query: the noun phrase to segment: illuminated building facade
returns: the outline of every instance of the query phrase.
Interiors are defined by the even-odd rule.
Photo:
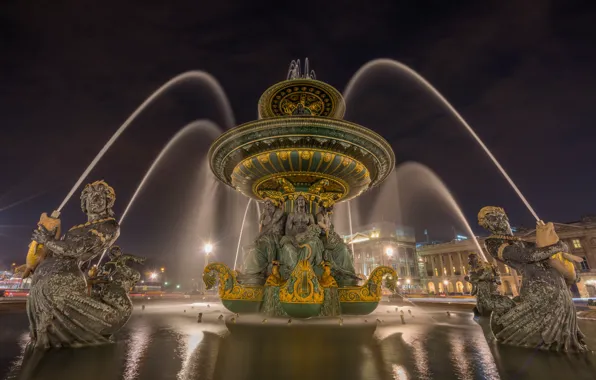
[[[469,253],[478,251],[472,240],[461,239],[446,243],[417,245],[417,254],[421,264],[420,273],[421,284],[428,293],[441,294],[439,293],[462,294],[469,294],[470,286],[463,280],[468,269],[467,262]],[[569,247],[571,253],[584,259],[582,263],[576,263],[576,268],[580,275],[581,281],[571,288],[574,297],[596,297],[596,217],[584,217],[579,221],[563,224],[555,223],[557,234]],[[491,258],[485,253],[488,259],[499,267],[502,279],[501,292],[508,295],[517,296],[522,278],[520,274],[511,268]],[[535,230],[525,230],[519,229],[514,233],[518,236],[531,241],[535,238]],[[483,248],[483,238],[479,238],[480,244]]]
[[[344,236],[344,240],[352,247],[354,254],[354,262],[356,273],[368,277],[374,268],[383,265],[392,267],[398,274],[400,286],[404,292],[420,292],[420,278],[416,252],[416,247],[414,229],[406,226],[400,226],[390,222],[381,222],[353,228],[354,234]]]

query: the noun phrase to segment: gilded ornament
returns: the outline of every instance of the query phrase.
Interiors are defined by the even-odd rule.
[[[263,286],[245,286],[238,283],[237,278],[237,273],[222,263],[210,263],[204,270],[203,275],[203,279],[209,290],[215,285],[216,281],[215,277],[219,277],[219,288],[218,292],[221,299],[226,300],[253,301],[259,302],[263,300],[264,290]]]
[[[396,282],[398,277],[396,273],[392,268],[385,266],[381,266],[374,269],[366,282],[361,287],[345,287],[339,288],[339,294],[340,302],[380,302],[382,293],[381,292],[381,285],[384,276],[388,275],[392,277],[392,283]]]
[[[292,272],[288,280],[280,290],[279,298],[281,303],[304,304],[322,304],[324,299],[324,293],[323,288],[319,285],[318,280],[308,260],[300,260]]]

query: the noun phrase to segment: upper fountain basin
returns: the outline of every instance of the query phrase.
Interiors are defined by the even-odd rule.
[[[308,197],[312,202],[326,201],[330,204],[356,197],[366,190],[381,183],[394,168],[395,158],[392,148],[386,140],[376,133],[362,126],[336,118],[306,115],[271,117],[246,123],[224,133],[212,145],[209,152],[210,168],[220,181],[257,200],[272,198],[283,202],[293,199],[300,194]]]

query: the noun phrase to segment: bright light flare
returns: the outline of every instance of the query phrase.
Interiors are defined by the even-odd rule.
[[[206,254],[210,254],[213,250],[213,245],[211,243],[207,243],[206,245],[205,243],[204,250]]]

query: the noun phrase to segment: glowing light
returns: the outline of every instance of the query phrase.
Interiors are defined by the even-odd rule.
[[[394,251],[393,252],[393,248],[389,247],[386,248],[386,253],[388,256],[392,256]]]
[[[206,245],[205,243],[204,250],[206,254],[210,254],[213,250],[213,245],[211,243],[207,243]]]
[[[180,287],[180,285],[176,285],[176,288],[179,289]]]
[[[448,285],[449,282],[446,280],[445,280],[442,282],[446,285]]]
[[[411,280],[409,279],[407,279],[406,282],[408,284],[410,284]]]
[[[162,273],[165,272],[165,267],[161,267],[160,270]]]
[[[154,272],[150,274],[150,279],[154,280],[155,279],[157,278],[157,273]]]
[[[168,282],[163,282],[165,283],[163,284],[167,286],[168,284]]]

